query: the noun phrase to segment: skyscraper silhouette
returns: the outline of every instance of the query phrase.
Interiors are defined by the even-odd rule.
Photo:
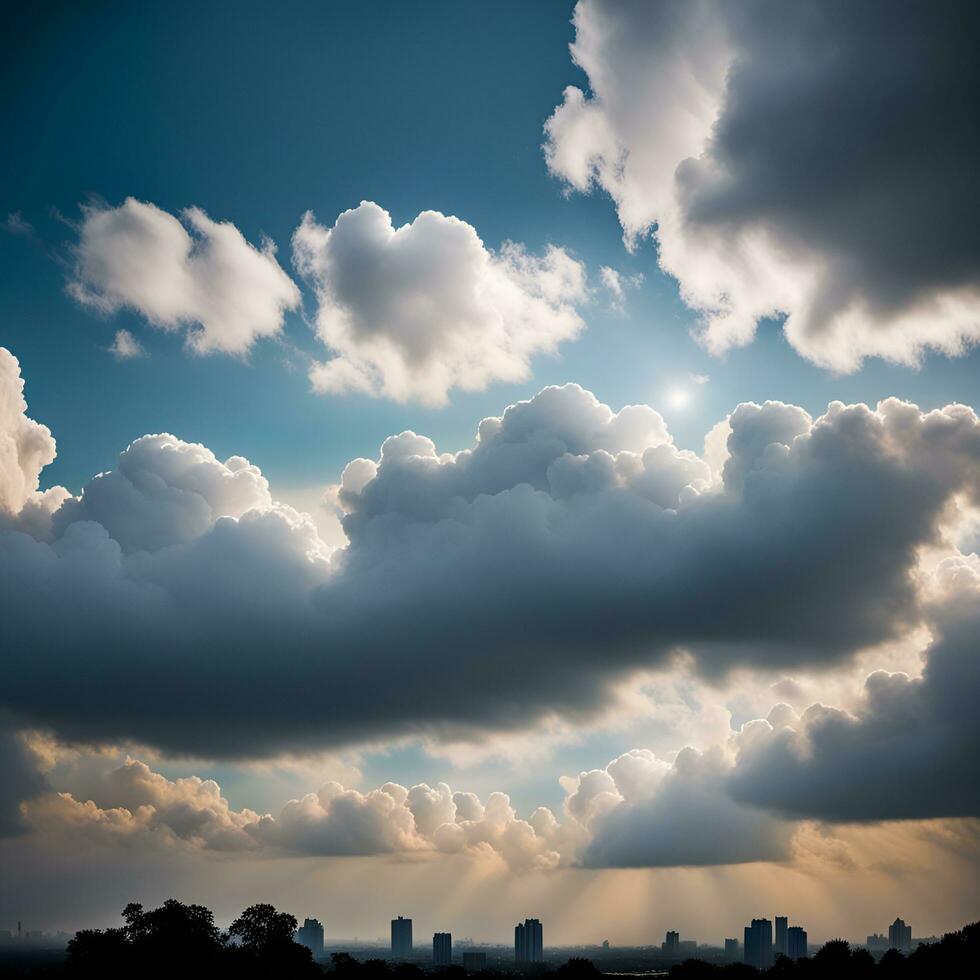
[[[435,933],[433,937],[433,964],[437,966],[447,966],[451,964],[452,960],[452,938],[450,933]]]
[[[515,928],[515,963],[535,963],[543,961],[543,931],[541,922],[537,919],[526,919],[523,924],[518,924]]]
[[[761,969],[767,969],[773,964],[772,923],[769,919],[753,919],[750,926],[746,926],[744,930],[744,952],[743,961],[748,965]]]
[[[662,945],[662,951],[665,956],[675,957],[678,955],[680,942],[679,933],[675,931],[666,931],[665,940]]]
[[[296,932],[296,941],[310,949],[314,959],[322,959],[324,948],[324,932],[321,924],[317,919],[305,918],[303,925]]]
[[[896,918],[893,924],[889,927],[888,936],[889,947],[901,951],[906,952],[910,950],[912,945],[912,941],[911,926],[907,925],[901,918]]]
[[[394,958],[410,956],[413,950],[412,929],[412,920],[399,916],[391,921],[391,951]]]
[[[786,916],[775,916],[774,956],[783,955],[787,955],[787,933],[788,921]]]
[[[798,926],[788,928],[787,932],[786,947],[786,951],[785,955],[792,960],[797,960],[808,956],[807,933],[803,928]]]

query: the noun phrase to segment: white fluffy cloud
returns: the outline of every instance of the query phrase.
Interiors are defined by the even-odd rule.
[[[414,399],[432,405],[445,404],[451,389],[483,390],[493,381],[518,382],[530,378],[530,359],[538,353],[555,353],[562,342],[575,338],[585,326],[575,307],[586,299],[585,267],[561,248],[550,246],[540,258],[530,255],[520,246],[508,242],[497,254],[486,248],[471,224],[430,210],[422,213],[410,224],[395,228],[387,211],[369,201],[340,215],[332,228],[322,227],[308,212],[293,237],[294,261],[300,272],[314,284],[318,295],[317,334],[334,355],[310,370],[314,389],[323,392],[357,391],[402,402]]]
[[[187,543],[203,534],[220,517],[238,518],[253,510],[270,510],[273,504],[267,482],[258,468],[236,455],[221,463],[206,446],[184,442],[166,433],[140,437],[118,456],[117,469],[97,475],[85,487],[79,497],[67,500],[55,518],[55,529],[59,532],[79,521],[98,522],[124,551],[156,551],[170,544]]]
[[[444,783],[406,787],[392,782],[364,793],[329,781],[316,792],[288,801],[277,816],[231,808],[216,782],[193,776],[169,780],[139,760],[128,759],[124,764],[101,774],[90,787],[90,798],[83,799],[66,792],[41,792],[43,780],[21,807],[24,826],[40,835],[115,844],[182,846],[211,851],[241,851],[346,857],[391,854],[465,853],[495,856],[515,870],[550,869],[575,857],[570,849],[563,857],[555,847],[571,844],[575,834],[563,830],[550,810],[538,808],[528,821],[519,819],[505,793],[490,793],[485,805],[475,794],[454,792]]]
[[[177,218],[155,206],[129,197],[120,207],[86,206],[74,251],[75,265],[69,291],[79,302],[110,314],[124,307],[138,312],[154,325],[172,331],[186,329],[187,345],[197,353],[245,354],[258,338],[277,336],[282,329],[284,313],[299,306],[300,291],[276,261],[273,243],[265,242],[260,250],[251,245],[231,222],[213,222],[200,208],[188,208]]]
[[[36,531],[44,529],[53,511],[57,509],[68,495],[64,488],[57,487],[43,493],[39,492],[40,472],[56,457],[56,443],[48,427],[28,417],[19,362],[7,349],[0,347],[0,528],[17,526]]]
[[[580,192],[598,186],[613,197],[628,243],[654,231],[662,268],[678,279],[684,301],[704,315],[700,338],[713,353],[750,342],[761,318],[785,315],[785,336],[802,355],[834,370],[851,371],[870,355],[912,364],[929,348],[955,355],[980,338],[980,259],[975,231],[979,215],[973,185],[980,154],[971,108],[961,95],[980,84],[970,40],[980,26],[975,4],[899,5],[888,9],[885,30],[878,10],[844,0],[800,7],[767,0],[733,4],[717,0],[665,0],[657,3],[581,0],[575,9],[573,59],[588,75],[590,92],[570,86],[546,126],[545,158],[551,171]]]

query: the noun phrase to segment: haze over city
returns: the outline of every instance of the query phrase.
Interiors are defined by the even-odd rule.
[[[660,968],[694,955],[766,969],[841,937],[881,958],[980,920],[980,419],[979,7],[959,0],[671,0],[120,3],[4,4],[0,178],[0,943],[66,943],[77,931],[121,927],[123,909],[210,909],[209,941],[251,948],[249,911],[319,954],[397,948],[390,920],[412,919],[412,956],[443,967],[484,943],[507,966],[537,964],[566,946],[595,960],[641,946]],[[144,910],[127,920],[126,942],[137,945],[160,923]]]

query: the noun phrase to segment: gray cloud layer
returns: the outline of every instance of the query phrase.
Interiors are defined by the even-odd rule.
[[[527,727],[550,713],[582,718],[609,707],[613,685],[685,648],[699,670],[831,663],[920,622],[923,611],[913,574],[919,549],[937,539],[937,522],[955,495],[973,495],[980,473],[980,422],[963,406],[929,413],[892,400],[874,409],[833,405],[818,421],[784,404],[742,405],[731,417],[723,484],[696,455],[675,449],[657,412],[640,405],[613,412],[575,385],[550,389],[482,423],[473,449],[440,457],[429,440],[408,432],[385,441],[379,461],[355,460],[345,471],[339,494],[350,546],[330,556],[309,518],[274,503],[258,470],[237,456],[221,463],[206,449],[166,435],[145,437],[45,522],[0,536],[0,616],[11,657],[1,705],[25,720],[76,739],[131,739],[175,751],[246,757],[409,733],[462,736]],[[15,409],[5,424],[17,428],[23,413]]]

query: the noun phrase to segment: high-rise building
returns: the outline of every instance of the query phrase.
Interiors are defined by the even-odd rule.
[[[464,969],[468,972],[479,972],[485,970],[487,965],[487,954],[484,952],[477,952],[472,951],[468,952],[464,952],[462,958],[462,964]]]
[[[724,942],[725,958],[732,961],[737,961],[739,958],[739,940],[736,938],[726,938]]]
[[[406,957],[411,955],[413,949],[412,928],[412,920],[398,915],[397,919],[391,920],[391,952],[393,957]]]
[[[305,918],[303,925],[296,932],[296,941],[310,949],[315,960],[322,958],[324,950],[324,932],[321,924],[317,919]]]
[[[543,961],[543,931],[541,922],[537,919],[526,919],[523,924],[518,924],[515,928],[515,962],[520,963],[534,963]]]
[[[786,950],[785,955],[792,960],[796,960],[804,958],[808,956],[807,933],[803,928],[798,926],[788,927],[786,941]]]
[[[907,925],[901,918],[897,918],[889,928],[888,935],[888,941],[889,947],[901,951],[906,952],[910,950],[912,945],[912,935],[911,926]]]
[[[679,951],[679,945],[680,941],[678,932],[674,931],[667,931],[664,941],[661,947],[662,951],[665,956],[676,957]]]
[[[774,957],[780,955],[787,955],[787,936],[788,920],[786,916],[775,916],[775,923],[774,952]]]
[[[761,969],[768,969],[773,964],[772,922],[767,919],[753,919],[750,926],[746,926],[744,930],[744,948],[743,961],[748,965]]]
[[[452,960],[452,938],[450,933],[435,933],[433,937],[433,963],[437,966],[447,966],[451,964]]]
[[[883,934],[874,933],[867,936],[866,944],[869,949],[882,950],[888,950],[888,938]]]

